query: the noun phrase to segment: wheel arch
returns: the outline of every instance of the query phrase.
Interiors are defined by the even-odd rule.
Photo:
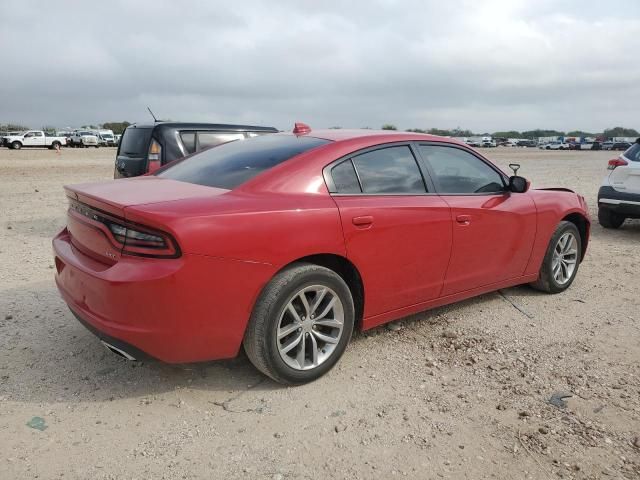
[[[565,216],[561,221],[567,221],[573,223],[577,228],[579,232],[581,239],[581,256],[580,261],[582,262],[586,253],[587,248],[589,239],[589,235],[590,223],[585,216],[578,212],[574,212]]]
[[[277,273],[282,271],[297,263],[309,263],[321,266],[331,270],[338,274],[345,282],[349,288],[353,298],[355,311],[355,323],[354,328],[362,329],[365,296],[363,280],[357,267],[348,259],[341,255],[330,253],[323,253],[321,254],[313,254],[298,258],[284,265]]]

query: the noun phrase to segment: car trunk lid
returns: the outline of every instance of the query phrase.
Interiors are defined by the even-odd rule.
[[[227,190],[193,184],[150,176],[113,181],[64,186],[69,202],[67,228],[71,236],[71,242],[80,251],[96,260],[112,265],[119,260],[122,254],[123,246],[118,240],[118,227],[127,225],[127,207],[197,198],[213,198],[227,192]],[[163,230],[161,225],[142,225],[140,231],[145,232],[155,229]]]

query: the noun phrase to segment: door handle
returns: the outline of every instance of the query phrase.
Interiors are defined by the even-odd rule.
[[[460,224],[465,225],[469,225],[471,222],[471,216],[469,215],[459,215],[456,217],[456,221]]]
[[[362,227],[371,225],[373,222],[373,217],[371,216],[358,216],[352,218],[352,223],[356,226]]]

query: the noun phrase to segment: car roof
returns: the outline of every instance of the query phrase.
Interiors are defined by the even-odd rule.
[[[139,123],[133,124],[128,127],[139,128],[152,128],[169,129],[173,128],[188,129],[210,129],[236,131],[240,130],[257,131],[277,132],[278,130],[273,127],[246,125],[207,123],[185,122],[157,122],[155,123]]]
[[[372,145],[383,143],[398,141],[414,141],[412,140],[424,141],[447,142],[466,146],[466,144],[454,138],[438,136],[427,134],[389,130],[357,129],[315,129],[303,135],[324,139],[336,142],[357,139],[370,140]]]

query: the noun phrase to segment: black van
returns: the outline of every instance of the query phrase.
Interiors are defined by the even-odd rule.
[[[114,178],[133,177],[149,173],[174,160],[206,148],[230,141],[244,139],[249,137],[278,132],[277,128],[255,126],[197,123],[166,122],[158,122],[151,124],[135,124],[126,128],[118,146],[114,172]]]

